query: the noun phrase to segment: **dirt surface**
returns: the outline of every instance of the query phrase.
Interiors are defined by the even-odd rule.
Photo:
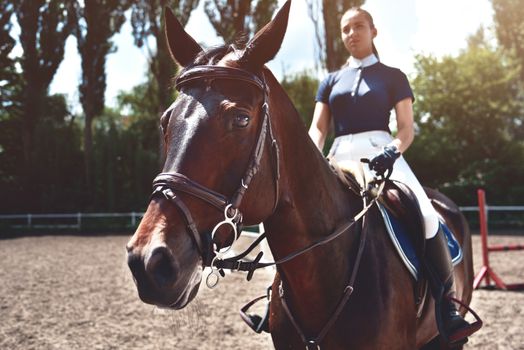
[[[272,270],[258,271],[251,282],[246,282],[243,274],[230,274],[212,291],[203,285],[196,300],[185,309],[175,312],[158,309],[140,302],[126,266],[124,248],[127,237],[121,236],[91,237],[65,236],[47,236],[0,240],[0,349],[237,349],[273,349],[270,336],[252,333],[238,316],[238,310],[245,302],[263,293],[272,279]],[[470,341],[465,349],[524,349],[524,333],[521,328],[524,321],[524,292],[510,292],[479,290],[474,292],[472,306],[484,318],[485,326]],[[524,282],[524,251],[496,253],[489,255],[494,269],[507,283]],[[524,236],[491,236],[489,244],[524,243]],[[474,235],[475,268],[477,272],[482,263],[479,237]]]

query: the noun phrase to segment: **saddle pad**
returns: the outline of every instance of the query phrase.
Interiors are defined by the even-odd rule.
[[[388,232],[392,242],[400,257],[406,267],[415,280],[419,280],[421,273],[421,263],[417,255],[413,244],[410,239],[404,224],[388,211],[383,205],[379,204],[379,208],[384,220]],[[449,250],[452,260],[454,266],[461,262],[463,257],[461,248],[459,244],[448,227],[440,220],[440,224],[446,236]]]

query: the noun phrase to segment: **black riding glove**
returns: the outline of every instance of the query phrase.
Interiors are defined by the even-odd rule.
[[[370,160],[369,167],[370,169],[375,171],[377,175],[382,176],[389,170],[390,174],[392,171],[394,162],[399,158],[401,154],[396,146],[392,145],[388,145],[384,147],[382,152]]]

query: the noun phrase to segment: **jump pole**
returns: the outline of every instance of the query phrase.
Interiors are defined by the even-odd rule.
[[[488,227],[487,223],[488,217],[488,209],[486,205],[485,195],[485,191],[479,188],[477,192],[478,197],[479,213],[480,224],[481,244],[483,261],[483,265],[474,280],[473,286],[476,290],[484,279],[486,288],[490,288],[506,290],[520,290],[524,289],[524,283],[514,284],[505,284],[499,276],[492,269],[489,264],[489,252],[496,252],[516,250],[524,250],[524,245],[504,245],[488,246]],[[494,285],[491,284],[490,279],[494,281]]]

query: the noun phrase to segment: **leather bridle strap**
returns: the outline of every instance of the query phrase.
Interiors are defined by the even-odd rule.
[[[207,257],[205,255],[208,249],[204,249],[203,243],[190,212],[186,205],[183,202],[170,188],[159,185],[154,190],[151,196],[152,197],[158,194],[160,194],[175,205],[175,206],[179,211],[184,219],[187,229],[191,234],[190,235],[203,259],[207,261]]]
[[[365,215],[362,219],[361,224],[357,226],[360,233],[360,241],[356,258],[355,259],[348,284],[344,289],[343,295],[339,301],[334,311],[316,338],[312,339],[308,339],[302,330],[298,322],[293,315],[285,299],[283,284],[281,280],[279,287],[279,297],[286,314],[295,328],[307,349],[320,349],[320,344],[342,312],[354,290],[354,284],[359,268],[366,241],[367,231],[363,227],[364,225]]]
[[[188,229],[203,258],[205,266],[209,266],[211,262],[209,258],[211,254],[210,247],[204,247],[189,209],[175,193],[176,191],[186,193],[202,200],[220,210],[226,212],[230,211],[236,212],[240,206],[243,198],[253,178],[259,171],[267,136],[269,134],[271,147],[273,151],[276,164],[274,172],[275,194],[273,212],[275,211],[278,201],[279,188],[278,184],[280,176],[279,165],[279,150],[277,142],[274,137],[269,115],[268,94],[264,76],[261,78],[243,69],[217,66],[204,65],[188,68],[176,80],[176,87],[179,91],[184,85],[200,81],[212,81],[216,79],[241,81],[251,84],[262,91],[263,95],[262,111],[263,117],[256,142],[246,171],[242,178],[239,188],[235,191],[230,200],[225,196],[197,183],[181,173],[161,173],[153,181],[154,195],[160,193],[167,199],[174,204],[184,218]],[[238,227],[242,224],[242,216],[240,212],[233,223]]]
[[[266,137],[269,131],[271,145],[274,151],[276,163],[276,168],[274,177],[275,185],[275,199],[273,207],[275,211],[278,200],[278,184],[280,175],[279,168],[279,151],[277,142],[274,137],[272,127],[269,118],[269,111],[267,90],[265,81],[257,76],[245,70],[236,68],[217,66],[204,65],[191,68],[181,74],[176,80],[176,88],[180,89],[186,84],[198,81],[211,81],[217,79],[227,79],[241,81],[249,83],[261,90],[264,94],[262,108],[263,118],[253,153],[247,169],[242,179],[239,187],[233,195],[230,201],[224,196],[206,188],[200,185],[181,174],[173,173],[160,175],[173,175],[175,181],[170,182],[175,183],[181,182],[180,190],[184,191],[207,201],[222,210],[227,204],[231,204],[233,209],[239,208],[242,200],[250,184],[253,177],[258,173],[266,141]],[[216,205],[220,202],[221,208]],[[196,189],[191,188],[195,186]]]
[[[171,189],[175,191],[180,191],[194,196],[210,204],[220,210],[223,210],[228,203],[227,198],[221,194],[211,190],[206,187],[201,185],[182,174],[178,173],[160,173],[153,181],[154,186],[163,186]]]
[[[190,68],[182,72],[175,81],[176,90],[180,90],[181,86],[192,82],[205,80],[224,79],[243,81],[254,85],[262,91],[266,90],[264,82],[256,75],[242,69],[229,67],[208,65],[203,65]]]
[[[268,118],[267,105],[264,101],[263,110],[264,116],[260,131],[255,148],[253,155],[251,159],[247,170],[244,176],[241,181],[241,186],[237,190],[233,196],[231,202],[233,208],[238,208],[250,184],[252,179],[260,169],[260,164],[264,149],[267,132]]]
[[[252,250],[266,237],[265,233],[261,234],[255,242],[242,253],[236,256],[221,260],[215,260],[215,266],[219,268],[235,270],[252,272],[257,269],[285,263],[319,246],[329,243],[337,238],[362,219],[373,204],[374,205],[382,192],[384,187],[384,182],[379,187],[376,197],[371,200],[369,204],[365,205],[362,210],[351,219],[346,221],[338,226],[332,233],[316,241],[301,249],[273,262],[265,263],[261,263],[257,261],[239,261],[244,257]]]

